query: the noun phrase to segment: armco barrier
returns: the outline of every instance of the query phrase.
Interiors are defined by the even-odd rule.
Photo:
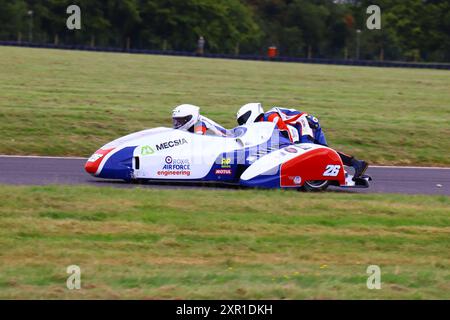
[[[59,45],[23,42],[9,41],[0,41],[0,46],[12,46],[38,48],[60,49],[67,50],[100,51],[98,52],[115,52],[135,54],[143,54],[164,55],[197,57],[216,58],[244,60],[249,60],[283,62],[303,63],[322,64],[358,66],[381,67],[414,68],[440,69],[445,70],[450,70],[450,64],[440,63],[417,63],[389,61],[355,60],[312,58],[285,57],[281,56],[270,58],[266,56],[249,55],[216,54],[206,53],[200,56],[193,52],[162,50],[136,49],[123,49],[115,47],[93,47],[81,45]]]

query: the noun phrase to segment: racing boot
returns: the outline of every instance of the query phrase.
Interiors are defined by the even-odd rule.
[[[368,166],[368,163],[362,160],[357,159],[352,156],[345,154],[341,152],[337,152],[339,155],[344,165],[348,166],[352,166],[355,170],[354,176],[353,179],[357,178],[364,174]]]
[[[355,170],[354,177],[354,179],[357,178],[361,177],[365,172],[368,167],[368,163],[366,161],[362,160],[358,160],[353,157],[351,163],[352,161],[352,166]]]

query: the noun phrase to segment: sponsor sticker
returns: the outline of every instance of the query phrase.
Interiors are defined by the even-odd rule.
[[[165,162],[161,170],[157,171],[157,175],[162,176],[190,176],[191,174],[190,167],[190,163],[189,159],[180,159],[174,158],[170,156],[166,156],[164,160]]]
[[[299,185],[301,184],[302,180],[303,179],[299,176],[289,176],[288,179],[291,180],[294,184]]]
[[[167,156],[165,159],[165,164],[162,169],[165,170],[190,170],[190,163],[189,159],[174,159],[170,156]]]
[[[161,170],[157,172],[157,175],[162,176],[190,176],[191,172],[186,170]]]
[[[230,175],[232,174],[232,170],[230,169],[216,169],[215,172],[216,175]]]
[[[221,163],[221,168],[231,168],[231,158],[222,158]]]
[[[161,143],[158,145],[156,145],[156,147],[157,151],[175,147],[188,143],[186,139],[184,138],[180,139],[177,139]]]
[[[156,153],[155,152],[152,147],[148,146],[143,146],[141,149],[141,155],[146,156],[150,154]]]
[[[291,153],[297,153],[298,151],[296,148],[292,147],[288,147],[284,148],[285,151]]]

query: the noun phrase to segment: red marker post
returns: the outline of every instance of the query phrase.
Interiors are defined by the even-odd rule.
[[[275,46],[270,46],[267,53],[268,57],[272,59],[276,57],[278,53],[277,47]]]

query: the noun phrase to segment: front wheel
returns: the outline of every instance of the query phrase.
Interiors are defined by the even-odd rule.
[[[306,191],[312,192],[310,191],[323,191],[327,189],[329,185],[329,181],[327,180],[311,180],[309,181],[305,181],[303,188]]]

